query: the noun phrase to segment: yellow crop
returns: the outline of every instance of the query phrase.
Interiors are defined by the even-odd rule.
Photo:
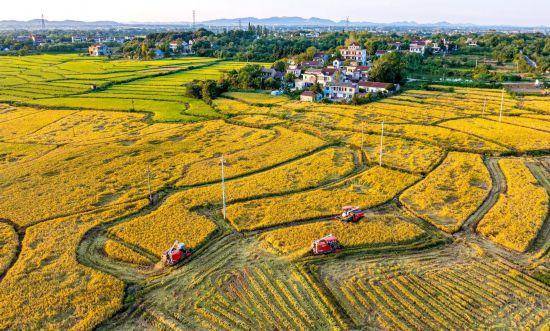
[[[140,265],[148,265],[153,262],[126,246],[114,240],[110,239],[105,242],[104,248],[105,254],[111,258],[124,262]]]
[[[36,131],[21,140],[27,141],[52,144],[73,143],[92,143],[119,136],[126,137],[148,126],[143,120],[144,114],[128,114],[113,112],[83,111],[79,111],[63,118]],[[52,110],[47,113],[52,113]]]
[[[255,127],[264,127],[284,124],[284,121],[279,118],[275,117],[268,116],[262,115],[242,115],[231,118],[231,122],[239,125]]]
[[[528,109],[531,109],[537,112],[545,114],[550,114],[550,101],[548,97],[542,96],[527,96],[523,98],[523,106]]]
[[[148,168],[152,190],[157,190],[168,182],[174,182],[179,179],[185,167],[200,160],[210,158],[222,152],[235,152],[243,149],[247,150],[270,141],[276,135],[271,131],[261,130],[230,125],[220,121],[209,121],[192,125],[170,124],[155,124],[137,132],[109,140],[103,143],[75,146],[70,144],[59,147],[33,162],[27,163],[26,167],[12,167],[0,172],[2,180],[2,196],[10,196],[10,199],[0,199],[1,216],[21,225],[29,224],[44,219],[118,203],[148,197]],[[34,201],[33,205],[27,202]]]
[[[175,195],[163,203],[161,207],[147,215],[140,216],[116,226],[111,230],[114,235],[127,242],[140,247],[157,256],[160,258],[163,252],[170,248],[174,241],[177,240],[183,243],[188,247],[195,248],[205,241],[217,228],[215,224],[207,218],[198,214],[189,211],[187,206],[180,203]]]
[[[279,197],[269,198],[234,204],[228,207],[227,212],[230,221],[238,230],[250,230],[312,218],[335,215],[340,212],[342,206],[355,205],[365,208],[371,207],[388,201],[398,193],[418,180],[418,176],[378,167],[373,167],[361,174],[351,178],[340,184],[325,188]]]
[[[19,166],[27,162],[31,162],[35,159],[41,156],[55,148],[55,146],[39,145],[35,144],[13,143],[8,143],[0,142],[0,170],[5,167],[8,167],[12,165]]]
[[[356,223],[344,223],[336,220],[299,225],[275,230],[267,232],[261,235],[260,239],[268,243],[271,248],[280,253],[289,254],[294,257],[300,256],[308,253],[311,245],[313,241],[329,234],[335,235],[343,246],[348,247],[394,244],[412,241],[424,234],[424,231],[418,226],[393,216],[370,217],[369,216]]]
[[[470,250],[462,248],[453,247],[452,250],[440,249],[438,253],[414,254],[404,257],[384,256],[370,260],[362,259],[331,259],[319,267],[322,281],[337,298],[352,320],[361,325],[368,325],[378,329],[400,330],[417,329],[473,329],[481,327],[492,327],[497,324],[507,328],[521,329],[542,327],[549,315],[547,306],[549,292],[547,286],[517,271],[507,264],[487,258],[472,258]]]
[[[85,232],[97,225],[133,212],[144,206],[145,200],[135,204],[123,205],[111,209],[57,219],[41,223],[27,229],[19,258],[0,283],[0,329],[91,329],[108,317],[121,307],[124,288],[124,283],[118,279],[82,265],[76,261],[76,250]]]
[[[547,192],[540,185],[525,165],[523,159],[501,159],[499,164],[506,178],[507,190],[499,198],[497,202],[481,221],[478,225],[478,231],[490,239],[508,248],[522,252],[526,251],[536,237],[547,216],[549,200]]]
[[[468,129],[463,132],[437,126],[413,125],[388,125],[387,130],[388,132],[401,135],[407,138],[419,140],[427,143],[436,145],[446,149],[454,149],[471,152],[494,152],[492,151],[502,152],[508,149],[494,142],[485,140],[468,134]]]
[[[268,94],[262,93],[240,92],[226,92],[223,96],[243,102],[251,104],[266,105],[270,105],[282,103],[288,100],[285,96],[272,96]]]
[[[338,179],[354,171],[354,154],[349,150],[342,147],[333,147],[321,151],[310,156],[305,157],[276,168],[226,182],[226,197],[228,204],[236,200],[260,196],[266,196],[288,192],[293,192],[316,187]],[[221,205],[221,184],[213,184],[206,186],[200,187],[181,192],[181,202],[189,208],[208,205]]]
[[[452,233],[458,231],[465,220],[471,214],[482,204],[492,186],[491,177],[480,156],[475,154],[457,153],[450,153],[444,162],[423,180],[405,192],[400,198],[401,202],[413,210],[416,214],[425,219],[444,231]]]
[[[521,151],[550,149],[550,132],[537,130],[496,121],[476,118],[472,119],[470,118],[451,121],[443,123],[442,126],[458,130],[469,133],[503,144],[508,147]]]
[[[444,156],[444,152],[441,148],[417,141],[398,138],[390,136],[386,136],[383,140],[382,159],[382,164],[397,168],[414,172],[427,172]],[[380,150],[380,141],[381,137],[378,135],[372,135],[356,133],[344,138],[345,141],[359,148],[362,146],[369,162],[374,163],[379,162]]]
[[[3,275],[10,263],[16,253],[17,248],[18,244],[18,236],[13,227],[8,224],[0,222],[0,275]]]
[[[0,122],[0,139],[4,141],[9,140],[20,139],[41,129],[46,126],[55,122],[74,113],[74,110],[70,111],[66,110],[64,111],[50,111],[46,110],[32,113],[26,116],[26,112],[21,113],[21,116],[6,120],[7,121]]]
[[[549,127],[550,115],[530,114],[519,116],[503,116],[502,121],[504,123],[510,124],[543,131],[550,131]],[[494,121],[498,121],[499,117],[494,115],[486,117]]]
[[[284,128],[276,128],[277,137],[268,143],[259,145],[253,148],[243,148],[236,152],[232,153],[224,153],[225,162],[225,177],[229,178],[255,171],[268,167],[299,156],[326,144],[321,139],[299,132],[294,132]],[[220,158],[216,157],[198,162],[191,165],[187,168],[182,180],[177,185],[189,185],[220,180],[221,176],[220,163]],[[241,144],[236,144],[234,148],[239,148]]]

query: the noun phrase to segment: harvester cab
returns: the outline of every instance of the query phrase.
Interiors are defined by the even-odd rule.
[[[163,253],[162,259],[163,263],[168,266],[173,266],[191,255],[191,251],[182,243],[176,240],[169,250]]]
[[[342,214],[335,217],[338,220],[345,222],[357,222],[363,218],[364,217],[364,213],[359,207],[351,206],[344,206],[342,209]]]
[[[312,243],[311,251],[315,255],[335,253],[341,251],[342,247],[337,239],[334,235],[330,234],[320,239],[316,240]]]

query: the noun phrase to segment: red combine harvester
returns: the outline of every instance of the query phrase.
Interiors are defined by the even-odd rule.
[[[342,247],[337,239],[334,235],[330,234],[320,239],[313,241],[311,249],[313,254],[316,255],[335,253],[341,251]]]
[[[167,266],[173,266],[175,265],[192,254],[190,250],[186,248],[184,244],[177,241],[175,241],[171,248],[164,253],[162,257],[162,262]]]
[[[365,216],[363,211],[360,210],[359,207],[349,206],[345,206],[341,209],[343,210],[342,214],[335,217],[335,219],[345,222],[357,222],[360,220]]]

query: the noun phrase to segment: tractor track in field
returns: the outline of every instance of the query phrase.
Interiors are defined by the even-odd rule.
[[[7,265],[3,273],[0,273],[0,284],[9,271],[14,265],[18,260],[22,250],[22,245],[26,232],[26,227],[22,227],[17,224],[11,220],[7,219],[0,218],[0,222],[11,226],[17,235],[17,242],[16,249],[15,253]]]

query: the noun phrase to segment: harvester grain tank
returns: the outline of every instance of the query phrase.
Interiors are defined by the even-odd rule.
[[[179,242],[180,241],[175,241],[173,245],[163,254],[162,258],[162,262],[167,266],[173,266],[177,264],[192,254],[190,250],[184,244]]]
[[[339,220],[345,222],[352,222],[354,223],[360,221],[365,215],[363,211],[358,207],[350,206],[344,206],[343,208],[342,206],[343,213],[335,217],[336,220]]]

